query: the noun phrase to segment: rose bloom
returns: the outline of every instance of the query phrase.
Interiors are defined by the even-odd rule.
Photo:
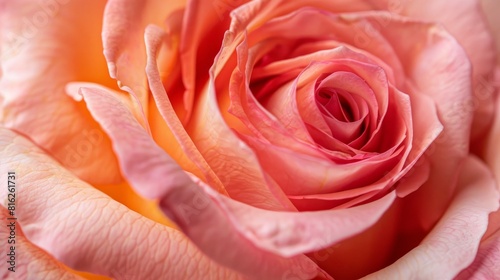
[[[2,225],[2,279],[10,279],[202,279],[442,279],[500,279],[500,227],[499,196],[500,170],[500,113],[498,56],[500,43],[499,1],[325,0],[299,1],[270,0],[160,1],[117,0],[103,1],[63,0],[25,1],[1,0],[0,5],[0,133],[2,221],[15,217],[15,232]],[[14,251],[14,260],[6,254]]]

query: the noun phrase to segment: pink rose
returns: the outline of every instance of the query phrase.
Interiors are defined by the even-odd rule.
[[[77,277],[70,268],[121,279],[316,279],[500,279],[500,225],[499,198],[500,168],[498,142],[500,137],[498,47],[498,5],[492,1],[370,1],[194,1],[171,3],[123,0],[88,2],[72,0],[0,1],[1,21],[0,144],[2,180],[15,187],[1,188],[2,197],[15,197],[15,206],[2,199],[2,218],[16,217],[18,258],[1,272],[4,278]],[[10,229],[2,228],[3,240],[13,239]]]

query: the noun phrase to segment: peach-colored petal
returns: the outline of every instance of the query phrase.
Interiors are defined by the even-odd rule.
[[[64,280],[83,279],[71,273],[44,251],[30,243],[25,237],[18,222],[13,220],[8,220],[12,217],[4,206],[0,206],[0,220],[6,221],[6,225],[0,227],[0,238],[6,242],[2,256],[6,258],[5,259],[0,272],[0,278],[9,280],[22,279],[66,279]],[[11,222],[14,223],[13,229],[16,233],[11,235]],[[14,260],[9,264],[10,258],[9,254],[14,254]],[[13,272],[7,269],[12,266]],[[11,246],[15,249],[10,251]],[[10,240],[9,237],[15,237]]]
[[[498,209],[499,203],[499,194],[496,188],[494,180],[486,166],[476,158],[471,156],[466,158],[460,170],[459,184],[456,195],[446,212],[438,223],[422,242],[414,249],[388,267],[368,276],[363,279],[450,279],[454,277],[463,269],[471,264],[477,252],[481,238],[485,232],[488,225],[488,214]]]
[[[146,63],[146,59],[145,46],[142,38],[147,24],[160,24],[175,11],[182,9],[185,5],[185,1],[179,0],[172,2],[168,2],[157,0],[140,1],[120,0],[111,0],[106,5],[102,33],[102,37],[104,48],[104,54],[107,62],[110,75],[117,80],[120,87],[130,93],[136,102],[134,104],[142,118],[140,120],[143,125],[147,127],[144,117],[148,114],[148,92],[147,79],[144,70]]]
[[[473,100],[466,104],[461,104],[463,110],[467,110],[474,111],[474,123],[472,127],[471,136],[471,140],[481,140],[479,138],[484,136],[492,119],[493,112],[492,107],[493,95],[485,95],[482,91],[482,83],[489,80],[496,60],[496,56],[494,42],[494,38],[490,32],[490,29],[479,0],[466,0],[458,2],[443,0],[401,1],[376,1],[370,0],[375,6],[395,12],[415,19],[441,23],[464,48],[473,65],[474,96]],[[488,7],[493,9],[490,13],[497,15],[499,10],[497,6],[496,13],[494,7],[499,5],[495,4]],[[388,21],[380,24],[390,25],[390,16]]]
[[[248,1],[248,0],[217,1],[189,0],[186,8],[186,12],[183,23],[180,47],[180,51],[182,66],[182,79],[186,90],[184,94],[184,105],[187,113],[183,122],[189,119],[191,115],[195,98],[196,90],[203,90],[200,88],[196,88],[199,81],[205,82],[208,78],[208,71],[215,56],[220,46],[216,43],[208,44],[204,42],[221,42],[229,20],[228,14],[233,9]]]
[[[0,123],[29,137],[46,150],[67,168],[83,179],[93,183],[107,184],[119,182],[121,178],[115,158],[110,148],[110,141],[91,118],[88,112],[65,94],[65,84],[72,81],[90,81],[109,86],[114,84],[107,74],[105,61],[101,54],[102,50],[99,34],[105,1],[94,1],[90,4],[83,1],[1,1],[0,17],[1,67],[4,75],[0,78]]]
[[[272,212],[252,207],[233,201],[224,197],[220,197],[218,202],[227,207],[228,214],[237,224],[241,233],[258,247],[283,256],[290,256],[324,249],[345,239],[359,233],[373,225],[388,208],[396,197],[393,192],[373,202],[346,209],[294,213],[288,212]]]
[[[457,171],[463,158],[467,156],[469,149],[470,128],[473,112],[462,107],[470,98],[472,94],[471,85],[471,65],[465,52],[460,46],[443,28],[430,24],[407,21],[406,25],[393,22],[386,28],[379,29],[400,58],[404,65],[407,78],[406,86],[411,99],[421,95],[425,95],[434,101],[443,130],[440,135],[424,153],[432,166],[429,179],[406,203],[412,218],[411,223],[421,226],[427,230],[439,219],[454,192]],[[375,27],[377,23],[377,17],[363,17],[353,16],[344,18],[352,21],[365,20]],[[415,44],[411,38],[403,38],[402,36],[420,37],[419,44]],[[427,114],[414,116],[417,118],[428,118]],[[418,139],[417,146],[423,141],[428,141],[426,136],[424,139]],[[425,202],[425,207],[418,206]]]
[[[222,183],[217,175],[213,171],[205,159],[194,144],[191,138],[190,138],[174,110],[167,94],[160,79],[160,75],[157,64],[156,59],[160,47],[164,38],[165,33],[156,26],[148,26],[145,36],[148,60],[146,72],[148,76],[148,81],[157,107],[160,115],[167,124],[173,133],[175,138],[187,156],[201,171],[211,186],[222,192],[226,192],[225,187]]]
[[[0,171],[4,174],[13,169],[18,174],[17,187],[16,216],[27,238],[32,242],[71,268],[121,279],[134,278],[163,279],[241,279],[238,274],[218,265],[204,255],[177,230],[160,225],[130,210],[72,175],[27,139],[5,128],[0,128],[0,135]],[[0,193],[2,197],[6,197],[6,188],[1,188]]]

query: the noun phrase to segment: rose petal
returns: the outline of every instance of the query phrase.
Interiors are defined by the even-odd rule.
[[[472,127],[471,139],[476,140],[484,135],[492,119],[493,113],[492,103],[494,99],[492,95],[485,95],[481,92],[484,81],[489,79],[495,64],[496,58],[494,42],[495,39],[490,32],[490,29],[479,0],[467,0],[457,3],[444,0],[406,1],[376,1],[370,0],[374,6],[407,16],[419,20],[423,20],[442,24],[464,48],[471,61],[473,68],[474,91],[473,108],[469,108],[470,104],[463,104],[465,110],[469,110],[474,111],[474,123]],[[500,10],[493,5],[490,5],[492,14]],[[385,25],[390,24],[391,17],[389,20],[380,24]],[[500,37],[497,33],[496,38]]]
[[[476,255],[476,258],[472,264],[458,275],[454,280],[477,279],[498,279],[500,272],[500,266],[498,265],[500,262],[500,230],[497,230],[497,232],[489,238],[482,242],[480,246]]]
[[[221,42],[229,20],[228,14],[233,9],[248,1],[249,0],[214,1],[190,0],[187,6],[183,24],[180,48],[182,66],[182,78],[186,91],[184,95],[184,102],[187,113],[186,119],[190,118],[196,90],[201,90],[196,88],[197,82],[201,81],[205,81],[209,78],[207,74],[213,59],[217,53],[219,45],[215,44],[209,44],[203,43],[208,41],[215,42]]]
[[[481,238],[485,232],[488,224],[488,214],[499,207],[499,194],[491,174],[484,164],[476,158],[470,156],[465,160],[460,172],[459,184],[456,195],[446,212],[438,223],[422,242],[422,243],[391,265],[364,278],[365,279],[450,279],[454,277],[463,269],[470,265],[476,255]]]
[[[498,155],[500,154],[500,113],[500,95],[497,95],[495,107],[497,112],[489,134],[486,138],[484,150],[482,155],[488,165],[492,171],[495,177],[497,187],[500,191],[500,159]],[[487,238],[500,229],[500,210],[490,215],[490,218],[488,230],[485,235],[485,238]]]
[[[201,253],[177,230],[160,225],[130,210],[72,175],[28,140],[7,129],[0,128],[0,156],[3,160],[0,164],[0,172],[6,175],[8,170],[14,170],[18,176],[17,185],[16,215],[27,238],[60,261],[74,269],[86,271],[120,279],[128,278],[177,279],[240,279],[239,275],[218,265]],[[6,188],[1,188],[0,193],[1,197],[6,197]]]
[[[458,3],[452,2],[445,0],[401,1],[398,2],[387,0],[383,1],[379,1],[369,0],[374,6],[418,20],[440,23],[452,34],[465,49],[472,62],[475,74],[482,76],[488,75],[491,71],[495,62],[495,58],[493,42],[485,16],[482,10],[480,1],[476,0],[465,0]]]
[[[162,209],[209,255],[225,264],[247,273],[260,262],[265,259],[269,262],[277,262],[273,271],[267,272],[265,268],[263,273],[282,273],[284,268],[282,259],[270,256],[269,252],[288,257],[322,248],[358,232],[374,223],[391,203],[395,197],[394,193],[388,195],[384,198],[370,204],[350,209],[303,213],[283,212],[274,212],[256,208],[225,198],[200,182],[202,189],[194,185],[166,154],[161,152],[153,141],[147,141],[147,134],[126,111],[120,112],[121,118],[116,118],[117,113],[123,105],[112,101],[112,97],[96,90],[82,89],[81,91],[90,109],[113,139],[125,175],[140,193],[151,198],[159,198]],[[225,251],[213,245],[222,243],[231,244],[235,254],[254,255],[236,265]],[[316,232],[336,232],[323,239],[310,239]],[[285,262],[297,262],[307,265],[302,258],[293,258]],[[121,131],[132,133],[134,137],[126,137]],[[137,154],[147,155],[139,161]],[[253,247],[248,247],[249,240]],[[339,223],[346,226],[338,227]],[[256,251],[254,247],[262,248]]]
[[[146,65],[146,60],[145,47],[142,39],[145,29],[148,24],[159,24],[175,11],[183,8],[185,4],[185,0],[181,0],[170,3],[163,1],[155,0],[141,1],[119,0],[111,0],[106,4],[102,34],[102,38],[104,47],[104,53],[108,66],[110,76],[118,81],[118,83],[122,89],[130,93],[135,100],[135,108],[140,112],[142,117],[140,120],[143,125],[147,127],[144,116],[148,114],[148,93],[147,78],[143,70]]]
[[[10,247],[14,247],[15,261],[14,272],[8,270],[11,265],[9,264],[10,256],[4,257],[7,261],[8,265],[2,267],[2,271],[0,273],[0,278],[5,279],[65,279],[69,280],[76,279],[83,279],[71,273],[44,251],[30,243],[25,237],[18,222],[13,220],[7,220],[12,217],[5,207],[0,206],[0,217],[2,221],[6,221],[7,226],[0,227],[0,239],[7,241],[14,241],[16,242],[9,245],[4,245],[6,249],[6,254],[11,254]],[[9,226],[11,222],[15,222],[15,239],[7,239],[13,235],[11,235],[11,231]]]
[[[400,25],[399,21],[393,21],[386,27],[379,30],[396,52],[405,67],[408,78],[407,85],[408,93],[412,99],[425,95],[434,101],[440,121],[444,129],[431,147],[426,150],[426,154],[432,167],[429,179],[405,205],[412,217],[411,224],[423,226],[427,231],[439,219],[454,192],[455,184],[454,180],[461,161],[467,156],[469,148],[470,126],[472,120],[473,112],[462,107],[471,96],[471,66],[467,55],[458,43],[443,29],[434,25],[405,20]],[[378,20],[377,15],[365,16],[355,15],[344,17],[346,21],[376,25]],[[415,134],[414,143],[418,145],[437,135],[432,131],[427,137],[420,134]],[[413,44],[414,40],[401,38],[401,33],[414,38],[420,38],[419,44]],[[424,118],[420,115],[414,117],[415,121],[421,119],[426,120],[427,114]],[[424,200],[427,207],[419,207]],[[419,124],[421,128],[427,130],[425,125]]]
[[[1,97],[0,122],[3,126],[11,128],[29,137],[52,155],[67,168],[83,179],[93,183],[105,184],[116,183],[121,180],[116,160],[110,148],[110,141],[91,118],[86,110],[77,104],[64,93],[66,83],[79,80],[94,82],[112,87],[113,83],[107,74],[105,61],[101,57],[101,43],[98,35],[101,27],[101,20],[105,1],[95,1],[90,4],[80,1],[1,1],[0,17],[1,67],[4,75],[0,78]]]
[[[483,156],[484,156],[485,160],[492,170],[495,176],[498,187],[500,188],[500,157],[498,156],[500,153],[500,94],[497,94],[496,98],[495,107],[496,114],[495,119],[492,125],[491,129],[487,138],[486,145]]]
[[[229,130],[223,122],[218,112],[218,104],[207,94],[213,94],[209,87],[198,100],[202,105],[206,100],[208,105],[200,109],[211,111],[205,113],[199,111],[195,112],[193,122],[197,126],[191,127],[189,136],[174,111],[159,78],[159,74],[155,59],[157,52],[164,34],[158,27],[150,26],[146,33],[146,40],[149,58],[147,71],[151,89],[161,114],[178,140],[187,156],[195,162],[204,173],[209,185],[220,190],[224,188],[232,198],[261,208],[281,210],[286,209],[295,209],[279,188],[264,176],[251,150]],[[239,147],[238,154],[235,154],[234,147]]]
[[[195,243],[207,254],[223,264],[249,275],[253,275],[259,270],[257,277],[273,278],[288,274],[291,266],[299,266],[301,272],[311,277],[319,273],[315,265],[305,256],[299,256],[291,258],[280,257],[260,249],[247,239],[243,238],[238,230],[227,217],[226,209],[212,201],[203,190],[196,186],[190,179],[176,164],[172,159],[157,146],[122,103],[111,95],[100,89],[82,88],[79,92],[83,95],[89,109],[113,140],[113,144],[125,176],[139,193],[150,198],[159,199],[163,211],[178,224]],[[243,254],[249,256],[245,261],[239,260],[235,263],[235,256]],[[225,245],[231,247],[233,251],[228,255]],[[215,193],[211,193],[213,197],[218,197]],[[361,220],[365,223],[365,216]],[[384,209],[383,204],[380,209]],[[262,267],[265,262],[266,267]]]
[[[493,34],[494,39],[496,44],[496,48],[497,62],[498,63],[500,59],[500,18],[497,16],[500,11],[500,2],[493,0],[482,0],[482,7],[487,19],[489,23],[489,26]]]

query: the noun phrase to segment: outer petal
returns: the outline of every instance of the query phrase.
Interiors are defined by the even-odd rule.
[[[7,268],[11,266],[3,264],[0,274],[0,279],[9,279],[13,280],[18,279],[65,279],[63,280],[83,279],[71,273],[49,255],[45,252],[28,241],[23,234],[19,224],[16,221],[15,230],[15,239],[8,239],[11,235],[9,226],[5,226],[0,227],[0,236],[4,241],[13,240],[16,242],[9,245],[7,243],[3,246],[7,249],[5,254],[10,253],[9,249],[10,245],[15,247],[16,260],[15,261],[15,272],[11,272]],[[6,208],[0,205],[0,219],[3,221],[7,221],[7,225],[12,221],[7,218],[12,218]],[[10,257],[6,256],[7,262]]]
[[[486,230],[488,223],[488,214],[498,209],[499,203],[499,194],[494,181],[489,171],[482,162],[473,157],[468,157],[461,169],[457,194],[441,220],[422,242],[421,244],[390,266],[368,276],[363,279],[450,279],[454,277],[463,269],[471,264],[477,252],[481,238]]]
[[[219,266],[202,254],[178,231],[155,223],[128,209],[92,187],[76,178],[29,141],[9,130],[0,127],[0,156],[3,160],[0,164],[0,170],[4,175],[9,170],[15,170],[18,175],[17,186],[17,200],[16,215],[28,239],[71,268],[122,279],[146,278],[151,279],[238,279],[240,276]],[[1,188],[0,193],[1,197],[6,197],[6,188]]]
[[[84,1],[52,1],[0,1],[0,28],[1,56],[0,61],[3,75],[0,79],[0,123],[29,137],[36,143],[45,149],[66,167],[82,178],[93,183],[109,184],[121,180],[115,158],[110,148],[110,142],[85,109],[78,105],[65,94],[64,87],[66,83],[77,80],[90,81],[105,85],[112,85],[112,80],[107,77],[105,61],[101,57],[101,45],[99,37],[104,1],[94,1],[90,4]]]

